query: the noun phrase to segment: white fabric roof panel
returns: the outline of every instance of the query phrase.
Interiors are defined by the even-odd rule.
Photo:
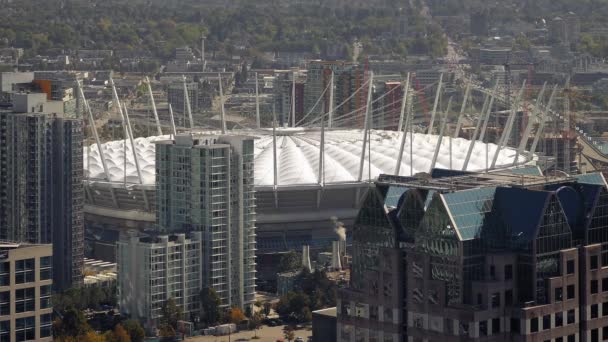
[[[293,185],[318,184],[320,145],[320,130],[290,129],[278,129],[277,134],[277,166],[278,186]],[[325,183],[358,182],[363,136],[363,130],[325,130],[325,156],[324,179]],[[366,181],[382,173],[394,174],[402,133],[391,131],[372,130],[371,135],[371,168],[368,162],[367,150],[364,163],[362,180]],[[228,133],[256,137],[254,150],[255,160],[255,186],[274,186],[273,149],[272,130],[241,130]],[[126,154],[124,150],[124,139],[101,144],[103,152],[112,182],[123,182],[126,174],[127,183],[140,183],[133,157],[130,142],[126,141]],[[409,155],[410,148],[409,133],[407,137],[399,175],[410,176],[410,159],[413,164],[413,173],[429,172],[438,136],[415,133],[413,144],[413,159]],[[142,183],[148,185],[155,184],[155,141],[169,139],[169,135],[135,138],[135,147],[142,176]],[[105,180],[105,176],[96,144],[94,144],[84,148],[84,160],[85,174],[91,179]],[[496,144],[485,144],[476,142],[467,170],[482,170],[486,168],[486,153],[489,165],[497,148]],[[462,138],[451,139],[452,149],[451,168],[461,170],[471,141]],[[450,139],[444,136],[436,164],[438,168],[450,168]],[[510,148],[501,149],[497,162],[497,166],[511,166],[516,152]],[[520,163],[526,162],[525,157],[520,157]]]

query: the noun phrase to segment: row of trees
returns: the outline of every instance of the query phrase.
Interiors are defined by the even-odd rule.
[[[134,320],[126,320],[115,324],[113,328],[102,334],[96,333],[88,324],[82,311],[72,307],[62,312],[60,316],[53,321],[53,335],[55,341],[62,341],[69,342],[73,341],[94,342],[143,342],[145,337],[145,332],[139,323]]]
[[[371,9],[330,9],[319,3],[312,2],[301,6],[282,6],[271,0],[239,2],[231,6],[214,7],[194,0],[179,1],[179,5],[168,2],[148,2],[144,5],[138,2],[66,2],[60,7],[54,1],[36,0],[22,0],[3,5],[5,9],[0,14],[0,45],[22,47],[31,55],[47,53],[50,49],[74,49],[81,48],[129,50],[142,51],[159,58],[170,58],[175,47],[186,45],[197,46],[201,35],[207,36],[207,50],[227,55],[234,53],[237,45],[264,51],[286,51],[317,52],[338,47],[356,40],[369,41],[371,49],[386,53],[404,53],[414,42],[408,41],[394,49],[392,45],[379,42],[377,38],[393,32],[401,16],[408,16],[408,21],[415,21],[419,12],[411,8],[409,1],[399,0],[393,1],[397,7],[388,6]],[[38,13],[38,20],[31,20],[31,13]],[[432,35],[429,35],[429,45],[434,46]],[[416,32],[427,32],[423,22],[423,31],[416,27]],[[427,35],[423,34],[416,38],[424,40]]]

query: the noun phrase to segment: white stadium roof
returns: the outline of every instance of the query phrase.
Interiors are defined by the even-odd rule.
[[[278,129],[277,134],[277,173],[279,186],[318,184],[318,168],[320,145],[320,129]],[[327,130],[325,134],[325,156],[324,183],[341,183],[358,182],[363,138],[363,130]],[[371,130],[371,169],[366,155],[363,170],[362,180],[367,182],[370,178],[375,178],[380,174],[394,174],[401,141],[401,133],[394,131]],[[102,144],[103,153],[110,175],[110,182],[124,182],[132,184],[140,183],[130,143],[126,140],[127,146],[125,154],[123,139]],[[257,137],[255,144],[255,186],[272,186],[274,183],[272,130],[236,130],[229,133]],[[410,159],[413,164],[413,173],[429,172],[438,136],[416,133],[414,138],[412,159],[409,154],[410,148],[409,133],[406,141],[399,175],[410,176]],[[169,139],[169,135],[133,139],[144,185],[153,185],[155,181],[155,141]],[[461,138],[451,139],[444,136],[435,167],[461,170],[471,141]],[[84,149],[84,160],[85,174],[91,180],[105,181],[105,176],[97,146],[94,144]],[[485,144],[476,142],[467,170],[482,170],[486,168],[486,154],[490,164],[497,148],[496,144]],[[499,154],[496,166],[511,166],[516,152],[510,148],[503,148]],[[529,155],[519,157],[519,161],[523,163],[529,160]],[[450,142],[453,147],[450,159]]]

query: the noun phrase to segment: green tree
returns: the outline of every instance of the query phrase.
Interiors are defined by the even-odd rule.
[[[263,318],[262,314],[259,312],[255,312],[257,313],[253,314],[249,321],[249,328],[253,330],[254,330],[254,333],[256,339],[257,337],[257,331],[261,326]]]
[[[288,340],[289,341],[293,341],[291,340],[295,339],[295,333],[294,328],[290,325],[284,327],[283,332],[284,338]]]
[[[181,308],[177,306],[173,298],[168,298],[162,307],[161,310],[160,326],[166,326],[171,327],[176,332],[178,325],[178,321],[182,319],[182,312]]]
[[[201,305],[201,321],[208,325],[212,325],[220,321],[221,321],[222,312],[220,308],[221,300],[213,288],[205,288],[200,291]]]
[[[53,335],[59,337],[77,337],[85,335],[90,329],[82,312],[77,309],[72,307],[63,312],[63,317],[56,319],[53,323]]]
[[[295,250],[291,250],[282,256],[279,263],[278,270],[279,273],[300,270],[301,266],[300,256],[298,254]]]
[[[121,323],[124,328],[128,333],[132,342],[143,342],[145,338],[145,332],[143,328],[137,320],[127,320]]]

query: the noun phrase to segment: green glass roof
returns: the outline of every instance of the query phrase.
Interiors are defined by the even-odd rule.
[[[442,194],[447,205],[447,208],[451,215],[456,229],[459,233],[461,240],[470,240],[479,237],[484,221],[486,214],[492,210],[492,205],[496,188],[493,187],[474,189]]]
[[[511,172],[515,174],[525,175],[540,176],[544,176],[538,166],[529,166],[527,167],[511,169],[510,170]]]
[[[396,208],[398,205],[399,200],[403,194],[404,193],[409,189],[405,187],[394,186],[390,186],[386,194],[385,198],[384,203],[387,207],[391,207]]]
[[[591,173],[576,175],[574,176],[580,183],[591,184],[606,186],[608,186],[607,185],[604,178],[602,174],[598,172],[599,173]]]

